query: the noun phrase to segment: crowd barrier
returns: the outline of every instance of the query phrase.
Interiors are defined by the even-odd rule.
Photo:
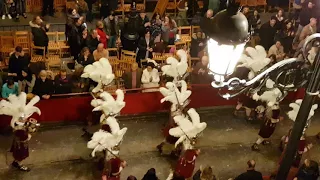
[[[41,109],[41,116],[33,115],[40,123],[50,122],[77,121],[86,121],[86,118],[91,114],[92,108],[90,104],[93,97],[88,93],[77,93],[73,94],[53,95],[51,99],[47,100],[39,100],[41,101],[35,105]],[[170,108],[170,102],[160,103],[160,101],[163,97],[160,92],[149,92],[145,93],[135,92],[143,89],[130,89],[125,91],[125,98],[126,106],[121,110],[121,115],[130,115],[146,113],[151,113],[168,111]],[[190,98],[191,102],[188,106],[190,108],[195,108],[219,106],[235,105],[237,101],[237,97],[230,100],[226,100],[219,96],[219,90],[211,87],[210,85],[191,85],[192,93]],[[304,97],[304,89],[300,89],[295,92],[290,92],[286,99],[290,101]],[[0,118],[0,127],[4,127],[9,125],[11,117],[1,115]]]

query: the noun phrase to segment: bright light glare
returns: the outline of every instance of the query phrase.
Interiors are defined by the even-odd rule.
[[[209,64],[209,68],[214,74],[218,74],[223,76],[226,75],[232,74],[237,63],[242,54],[244,49],[245,43],[234,46],[232,45],[220,45],[214,40],[209,38],[208,42],[208,46]]]

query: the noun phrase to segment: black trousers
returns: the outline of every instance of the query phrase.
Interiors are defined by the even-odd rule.
[[[26,13],[26,1],[24,0],[17,0],[15,1],[16,3],[17,14],[21,15],[25,13]]]
[[[48,15],[53,15],[54,13],[54,0],[43,0],[43,5],[42,14],[43,16],[47,14],[48,13],[50,14]]]

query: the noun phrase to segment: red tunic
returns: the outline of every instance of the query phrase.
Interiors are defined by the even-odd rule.
[[[97,32],[100,37],[99,41],[104,44],[104,48],[107,48],[107,37],[106,33],[102,30],[98,28],[96,28]]]
[[[276,126],[277,123],[272,123],[272,119],[270,119],[267,117],[266,117],[264,122],[261,126],[260,128],[259,135],[260,136],[263,138],[270,138],[273,133],[274,133]],[[280,110],[272,110],[272,118],[275,119],[279,119],[280,117]]]
[[[109,160],[110,170],[109,168],[108,176],[108,180],[120,180],[121,170],[122,167],[121,166],[122,160],[118,158],[113,158]]]
[[[13,153],[13,158],[17,161],[21,161],[29,157],[28,141],[28,132],[25,130],[23,129],[19,130],[21,129],[14,131],[14,137],[12,145],[10,151],[11,152]]]
[[[192,177],[193,172],[195,167],[195,161],[197,157],[196,150],[189,149],[187,150],[186,150],[184,154],[178,161],[178,163],[176,167],[175,172],[176,173],[180,176],[184,177],[186,179]]]
[[[172,136],[169,134],[169,130],[172,128],[177,127],[177,126],[174,121],[173,118],[172,114],[171,116],[170,114],[170,118],[167,124],[163,129],[162,131],[165,138],[167,142],[171,144],[175,144],[176,142],[179,138]]]

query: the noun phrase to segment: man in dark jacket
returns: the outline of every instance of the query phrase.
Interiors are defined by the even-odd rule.
[[[261,26],[259,33],[259,36],[261,40],[260,43],[265,49],[265,50],[269,50],[269,49],[274,43],[276,32],[277,32],[275,24],[276,24],[276,17],[274,16],[272,16],[270,20]]]
[[[72,56],[74,57],[74,60],[77,60],[80,52],[81,52],[82,47],[84,43],[84,41],[87,37],[87,33],[84,33],[82,25],[83,24],[82,19],[83,18],[76,18],[75,20],[74,18],[74,23],[72,26],[68,36],[68,42],[70,47],[71,55]]]
[[[97,30],[93,29],[95,30],[92,30],[91,34],[88,38],[87,36],[86,42],[86,46],[89,48],[91,55],[93,52],[93,51],[97,49],[97,47],[101,42],[99,40]]]
[[[67,73],[65,69],[61,69],[63,70],[60,70],[60,74],[55,77],[55,94],[64,94],[71,93],[72,85],[71,79],[67,76]]]
[[[247,172],[241,174],[233,180],[263,180],[263,178],[261,172],[256,171],[255,168],[255,161],[253,160],[249,160],[247,163],[248,167]]]
[[[12,76],[15,81],[18,81],[21,76],[22,70],[24,68],[28,66],[30,62],[30,60],[26,57],[24,57],[24,54],[22,50],[22,47],[18,46],[15,48],[15,52],[13,53],[12,54],[9,59],[8,74],[8,76]]]
[[[131,66],[131,69],[127,71],[127,72],[123,74],[122,78],[124,81],[125,89],[131,89],[140,88],[141,84],[141,82],[142,70],[138,68],[138,64],[137,63],[133,63]]]
[[[54,0],[43,0],[43,3],[42,16],[48,15],[47,14],[48,11],[50,16],[54,16]]]

